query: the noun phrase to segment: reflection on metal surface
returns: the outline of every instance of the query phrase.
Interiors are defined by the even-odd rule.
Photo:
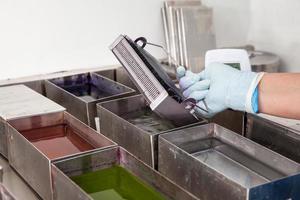
[[[198,159],[207,164],[221,173],[228,177],[231,177],[234,181],[239,183],[247,188],[251,187],[268,182],[270,180],[278,179],[283,177],[283,174],[273,169],[258,161],[254,158],[227,144],[217,139],[205,139],[203,142],[205,146],[209,145],[204,149],[199,149],[199,151],[191,154]]]
[[[59,112],[61,113],[56,113],[12,120],[9,121],[6,128],[8,141],[8,156],[10,164],[43,199],[50,200],[52,199],[52,193],[50,165],[55,159],[66,158],[74,156],[83,153],[96,151],[100,149],[116,146],[113,142],[104,136],[98,133],[78,120],[67,112]]]
[[[250,139],[268,148],[289,158],[299,163],[300,163],[300,130],[296,120],[291,120],[275,118],[271,117],[267,118],[262,116],[257,115],[247,114],[247,123],[245,136]],[[285,122],[279,125],[280,121]]]
[[[8,161],[0,155],[0,165],[2,166],[3,170],[3,180],[2,185],[16,198],[14,199],[38,200],[39,198],[25,182],[9,165]]]
[[[58,78],[47,80],[45,81],[46,95],[49,98],[65,107],[67,110],[69,112],[76,117],[93,128],[95,128],[96,106],[97,103],[134,94],[134,90],[112,80],[106,78],[95,73],[87,73],[83,74],[80,74]]]
[[[148,133],[150,134],[154,134],[172,129],[176,127],[169,121],[161,118],[153,112],[152,112],[150,108],[146,107],[146,108],[132,112],[127,113],[121,116],[119,117],[121,117],[137,127],[142,129]]]
[[[103,103],[97,105],[97,110],[100,117],[100,132],[110,138],[121,146],[122,146],[149,165],[156,167],[157,163],[157,144],[158,135],[169,131],[182,128],[188,126],[192,126],[206,123],[205,119],[198,121],[194,118],[191,120],[186,120],[188,119],[184,113],[179,113],[173,121],[162,118],[151,111],[142,95],[135,95],[137,96],[128,97]]]
[[[121,66],[114,69],[100,71],[94,72],[98,74],[99,74],[108,78],[124,85],[135,90],[135,93],[139,93],[138,89],[131,80],[129,76],[127,71],[125,70],[123,66]]]
[[[105,91],[100,89],[94,85],[88,83],[83,85],[77,85],[69,86],[64,87],[65,90],[73,94],[83,100],[83,101],[90,102],[98,99],[107,97],[115,94],[111,94],[109,91]]]
[[[296,190],[300,185],[300,165],[280,155],[266,149],[259,145],[215,124],[209,124],[170,132],[159,136],[159,162],[158,170],[169,178],[197,196],[202,199],[248,199],[249,196],[253,197],[258,196],[262,199],[272,196],[276,193],[274,185],[278,184],[282,184],[284,188],[288,188],[288,191],[282,191],[282,195],[287,199],[289,198],[296,199],[300,197]]]
[[[226,110],[221,112],[217,114],[213,117],[209,119],[209,122],[218,124],[228,129],[241,135],[245,134],[244,133],[244,129],[245,113],[240,111],[236,111],[229,109]]]
[[[77,156],[69,159],[56,161],[52,166],[53,176],[54,200],[65,199],[77,199],[79,195],[81,199],[90,199],[90,196],[82,189],[74,182],[69,177],[78,176],[97,171],[110,168],[114,166],[118,166],[123,168],[142,181],[156,190],[169,199],[180,200],[184,199],[187,200],[196,200],[197,198],[165,177],[142,162],[124,149],[122,148],[117,147]],[[91,186],[95,189],[100,188],[99,182],[94,182],[88,186],[89,187]],[[129,182],[125,182],[125,187],[132,187],[133,185]],[[112,183],[112,179],[110,179],[110,183]],[[87,186],[83,189],[87,190]],[[115,175],[111,175],[112,178]],[[92,179],[95,177],[89,177]]]

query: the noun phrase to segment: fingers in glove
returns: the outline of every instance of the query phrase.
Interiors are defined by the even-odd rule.
[[[186,97],[190,96],[193,92],[197,91],[201,91],[206,90],[210,87],[210,80],[202,80],[204,81],[199,81],[195,83],[189,87],[185,90],[184,89],[183,95]]]
[[[207,95],[208,94],[208,90],[203,90],[199,91],[195,91],[191,93],[188,97],[188,99],[190,98],[194,99],[198,102],[203,100]]]
[[[185,76],[181,78],[179,82],[180,88],[182,91],[186,89],[194,84],[200,80],[200,79],[199,75],[194,73],[190,71],[186,71],[186,72]]]
[[[176,75],[178,80],[179,79],[185,76],[186,72],[186,70],[183,66],[179,66],[176,70]]]
[[[179,84],[181,90],[183,91],[197,82],[198,80],[195,79],[191,77],[185,76],[184,77],[180,79]]]

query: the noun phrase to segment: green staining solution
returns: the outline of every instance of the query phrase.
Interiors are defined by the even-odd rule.
[[[93,172],[89,172],[78,176],[71,177],[72,180],[77,184],[95,200],[142,200],[161,200],[165,199],[162,194],[156,191],[156,190],[139,179],[120,166],[115,166],[113,167]]]

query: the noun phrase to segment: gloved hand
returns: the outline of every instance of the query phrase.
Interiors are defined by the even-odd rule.
[[[198,102],[197,105],[202,108],[206,109],[202,100],[204,100],[207,106],[208,114],[195,106],[196,112],[205,117],[211,117],[217,113],[229,108],[236,110],[245,111],[252,113],[258,112],[258,95],[257,86],[264,73],[244,72],[220,63],[213,63],[206,67],[205,70],[200,73],[196,74],[189,71],[185,71],[185,68],[181,67],[177,67],[177,77],[180,79],[179,84],[185,98],[194,98]]]

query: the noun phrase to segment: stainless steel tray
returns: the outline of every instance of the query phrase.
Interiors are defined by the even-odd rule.
[[[52,198],[51,175],[50,171],[52,162],[57,159],[71,157],[86,152],[91,152],[110,147],[115,146],[116,144],[104,136],[98,133],[65,111],[59,113],[55,113],[11,120],[10,119],[6,125],[6,132],[8,140],[8,159],[10,164],[24,179],[42,198],[47,200]]]
[[[180,200],[192,200],[197,199],[196,197],[171,181],[139,160],[123,148],[114,147],[109,149],[99,151],[77,156],[70,159],[65,159],[52,163],[52,174],[53,180],[54,200],[65,199],[91,199],[87,193],[85,192],[68,177],[79,175],[88,172],[95,171],[111,167],[111,166],[118,165],[122,167],[151,186],[164,195],[169,199]]]
[[[124,85],[135,90],[136,93],[139,93],[138,89],[135,85],[131,80],[128,74],[128,73],[122,65],[121,67],[120,67],[113,69],[105,70],[101,71],[97,71],[96,73],[102,76],[104,76],[108,78]]]
[[[97,103],[134,94],[134,90],[126,86],[104,77],[99,75],[95,73],[83,73],[85,74],[80,74],[58,78],[47,80],[45,82],[45,88],[46,96],[52,100],[65,107],[67,111],[85,123],[93,128],[96,128],[95,124],[96,110],[96,105]]]
[[[158,170],[166,176],[201,199],[207,200],[224,199],[296,199],[300,199],[300,165],[241,136],[222,127],[215,124],[208,124],[167,133],[159,136],[159,155]]]
[[[299,163],[300,163],[300,130],[298,122],[292,123],[291,122],[291,126],[285,126],[276,122],[257,115],[247,114],[247,123],[245,136],[250,139],[268,148],[289,158]]]
[[[98,116],[100,116],[100,127],[101,133],[107,136],[143,161],[147,164],[153,167],[157,166],[158,135],[164,133],[174,130],[206,123],[206,120],[197,121],[196,119],[193,121],[186,121],[187,117],[183,114],[178,116],[177,123],[176,125],[167,120],[163,119],[151,111],[142,95],[135,95],[137,96],[128,97],[103,103],[97,105]]]
[[[19,119],[17,118],[28,117],[43,114],[59,112],[66,110],[61,106],[29,88],[24,85],[15,85],[11,86],[0,87],[0,152],[6,159],[8,155],[7,150],[7,139],[5,127],[6,120]]]

